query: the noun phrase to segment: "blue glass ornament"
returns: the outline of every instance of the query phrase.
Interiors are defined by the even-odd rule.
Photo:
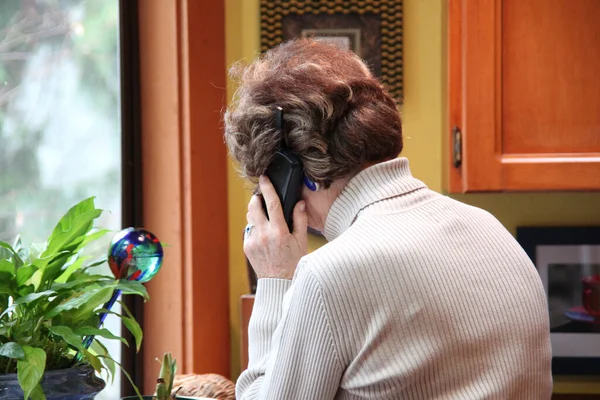
[[[163,249],[161,244],[157,237],[152,233],[142,228],[128,228],[121,231],[114,236],[109,246],[108,255],[108,263],[112,272],[116,279],[124,279],[141,282],[142,283],[147,282],[155,276],[161,268],[163,260]],[[115,290],[112,296],[105,304],[103,308],[110,310],[121,293],[121,290]],[[85,349],[88,349],[94,339],[94,335],[89,335],[84,338],[83,345]],[[102,325],[108,313],[101,313],[99,316],[99,329]],[[73,361],[75,365],[82,360],[82,355],[79,351],[75,356]]]
[[[161,268],[163,260],[163,249],[161,244],[157,237],[152,233],[142,228],[127,228],[118,233],[111,242],[108,253],[108,263],[116,279],[123,279],[132,280],[140,282],[147,282],[152,279]]]

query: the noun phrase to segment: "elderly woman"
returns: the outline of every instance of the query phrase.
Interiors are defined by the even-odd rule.
[[[231,153],[245,177],[259,182],[261,194],[251,197],[247,217],[251,228],[244,241],[245,252],[259,278],[249,330],[249,365],[237,381],[237,397],[241,399],[550,399],[552,390],[551,353],[546,296],[536,269],[510,233],[489,213],[436,193],[411,175],[407,159],[398,157],[403,145],[401,122],[395,102],[356,54],[315,41],[295,40],[274,48],[245,68],[233,68],[240,87],[225,116],[225,138]],[[307,183],[293,212],[293,232],[288,230],[277,194],[264,174],[281,141],[302,161]],[[307,226],[322,231],[329,243],[307,255]],[[277,130],[274,114],[276,106],[284,109],[284,130]],[[264,197],[267,213],[263,211],[260,196]]]

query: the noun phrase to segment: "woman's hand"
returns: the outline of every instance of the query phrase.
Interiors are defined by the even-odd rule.
[[[263,211],[260,195],[253,195],[249,203],[247,218],[250,229],[245,235],[244,244],[244,251],[259,279],[266,278],[292,279],[298,262],[307,252],[307,219],[305,202],[301,200],[295,207],[293,213],[293,232],[290,233],[284,218],[281,203],[273,186],[267,177],[261,176],[259,182],[261,191],[267,205],[268,219]]]

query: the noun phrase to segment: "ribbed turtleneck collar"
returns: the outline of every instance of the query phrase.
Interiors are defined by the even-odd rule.
[[[376,164],[360,172],[349,181],[335,200],[328,214],[323,233],[328,241],[335,239],[351,226],[360,211],[372,204],[382,200],[398,196],[427,186],[424,183],[412,177],[409,167],[409,161],[405,158],[401,157],[385,162]]]

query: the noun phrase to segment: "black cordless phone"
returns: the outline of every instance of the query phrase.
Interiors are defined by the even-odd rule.
[[[281,133],[282,138],[280,147],[271,163],[267,168],[266,174],[273,185],[281,203],[284,217],[290,231],[293,232],[293,210],[298,201],[301,199],[301,193],[304,180],[304,173],[301,161],[285,146],[284,135],[283,111],[281,107],[277,107],[275,111],[275,126]],[[256,293],[258,278],[248,259],[246,258],[248,277],[250,285],[250,290],[252,294]],[[268,214],[264,197],[262,197],[262,203],[265,214],[268,219]]]
[[[293,229],[293,211],[296,204],[300,201],[304,177],[303,167],[299,158],[286,148],[285,144],[283,131],[284,127],[283,115],[283,111],[281,107],[277,107],[275,111],[275,125],[277,129],[281,131],[282,140],[280,149],[277,152],[273,160],[267,169],[266,174],[273,185],[279,197],[282,206],[283,214],[288,226],[290,233]],[[268,217],[265,201],[263,196],[263,208]]]

